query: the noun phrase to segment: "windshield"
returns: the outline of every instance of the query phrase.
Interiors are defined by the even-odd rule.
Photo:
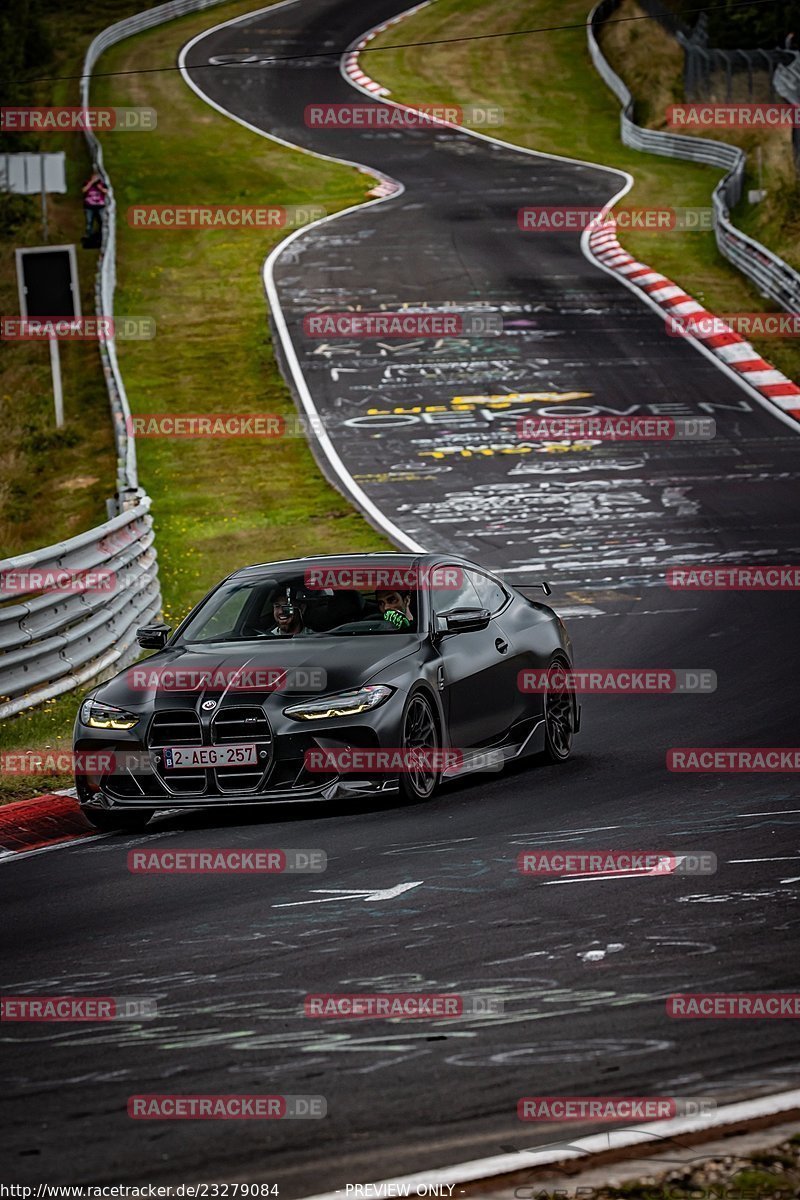
[[[275,575],[247,580],[231,580],[211,594],[196,613],[178,639],[179,644],[341,636],[394,636],[418,632],[418,591],[382,588],[307,587],[302,577]]]

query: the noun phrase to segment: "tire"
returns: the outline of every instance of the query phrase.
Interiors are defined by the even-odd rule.
[[[125,812],[109,812],[102,810],[94,810],[83,807],[82,812],[90,823],[97,829],[106,832],[122,831],[136,833],[144,830],[153,814],[153,810]]]
[[[423,691],[417,691],[411,697],[404,712],[401,739],[402,750],[422,749],[434,752],[441,750],[441,742],[433,706]],[[405,771],[400,774],[400,792],[404,799],[411,802],[418,802],[431,799],[440,785],[441,770],[435,768],[428,771],[423,768],[418,771]]]
[[[555,764],[564,762],[570,757],[576,727],[576,701],[574,689],[551,691],[549,685],[544,697],[545,741],[544,757],[547,762]],[[548,669],[548,686],[551,677],[569,670],[569,666],[564,660],[554,660]]]

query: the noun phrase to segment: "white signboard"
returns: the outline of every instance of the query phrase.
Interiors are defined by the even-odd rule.
[[[55,153],[0,153],[0,191],[10,192],[18,194],[37,194],[43,191],[51,193],[66,193],[67,189],[64,151]],[[42,173],[44,169],[44,189],[42,185]]]

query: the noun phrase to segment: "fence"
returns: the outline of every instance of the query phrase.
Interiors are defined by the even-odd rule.
[[[790,54],[785,52],[782,64],[776,69],[773,79],[773,83],[776,93],[786,100],[796,105],[800,105],[800,53],[795,52]],[[796,173],[800,176],[800,128],[795,125],[792,130],[792,142]]]
[[[161,604],[149,498],[138,485],[135,443],[128,426],[130,410],[113,339],[99,343],[111,408],[117,457],[117,498],[109,504],[118,511],[107,522],[68,540],[0,562],[0,718],[7,717],[100,677],[112,668],[120,669],[138,657],[135,629],[157,615]],[[174,0],[110,25],[91,42],[85,57],[80,92],[81,105],[88,106],[91,71],[103,51],[128,37],[180,16],[214,6],[221,0]],[[113,590],[74,592],[51,590],[28,594],[22,601],[8,601],[19,593],[15,573],[26,571],[79,573],[101,569],[114,578]],[[113,188],[109,188],[95,288],[96,314],[113,317],[115,285],[116,226]],[[104,174],[102,148],[92,130],[85,132],[95,167]]]
[[[639,151],[711,165],[725,170],[725,174],[712,192],[713,225],[717,245],[721,253],[755,284],[761,293],[788,311],[800,312],[800,274],[767,248],[736,228],[730,220],[730,210],[741,199],[746,161],[745,153],[738,147],[704,138],[664,132],[638,126],[633,119],[633,97],[624,82],[613,70],[603,55],[597,39],[598,30],[619,5],[620,0],[601,0],[590,13],[587,24],[587,34],[590,54],[597,71],[622,104],[620,126],[622,143]]]

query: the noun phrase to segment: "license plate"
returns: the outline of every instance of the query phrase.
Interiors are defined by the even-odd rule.
[[[165,748],[162,753],[165,769],[206,768],[223,767],[240,765],[251,766],[257,764],[257,748],[255,744],[243,744],[209,747],[183,747]]]

